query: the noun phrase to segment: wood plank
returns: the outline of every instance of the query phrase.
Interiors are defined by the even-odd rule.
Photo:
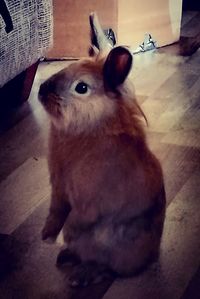
[[[199,178],[199,172],[196,172],[187,182],[167,209],[166,219],[161,247],[161,253],[159,261],[151,266],[148,270],[141,275],[136,277],[124,280],[117,280],[106,293],[103,299],[130,299],[134,298],[141,299],[149,298],[160,299],[179,299],[182,295],[188,283],[198,268],[200,261],[200,240],[199,236],[200,228],[200,221],[199,198],[200,191]]]
[[[159,88],[159,87],[163,85],[165,81],[169,79],[175,71],[175,68],[173,64],[167,64],[163,65],[161,62],[163,58],[163,57],[154,53],[150,51],[139,55],[137,53],[135,56],[135,69],[134,66],[131,74],[130,77],[133,80],[135,88],[137,94],[143,95],[150,96],[156,92]]]
[[[1,163],[0,172],[0,181],[4,179],[13,171],[18,167],[25,161],[31,157],[38,156],[46,155],[47,147],[47,135],[46,131],[48,130],[48,121],[43,111],[42,117],[38,112],[38,118],[37,120],[33,114],[28,116],[7,132],[7,133],[0,137],[0,159]],[[43,123],[39,123],[38,119],[42,119],[43,119]],[[42,125],[43,130],[44,131],[40,130]]]
[[[200,16],[200,12],[198,12],[191,20],[184,25],[183,26],[181,29],[181,34],[184,36],[194,36],[200,32],[200,21],[199,23]]]
[[[184,25],[185,26],[192,18],[198,14],[198,12],[196,11],[185,11],[183,14],[181,22],[181,25],[182,29]]]
[[[162,122],[162,118],[166,113],[171,103],[171,100],[164,98],[149,97],[147,100],[143,102],[141,106],[148,120],[148,124],[149,124],[148,130],[161,133],[165,133],[169,131],[172,124],[171,122]],[[177,117],[178,114],[177,109],[172,112],[176,113],[176,117]],[[177,119],[173,117],[173,119],[176,124]],[[185,110],[181,113],[181,115],[183,114]]]
[[[182,116],[183,117],[180,117],[176,124],[175,130],[176,128],[184,130],[182,129],[184,129],[188,131],[193,130],[200,130],[200,108],[199,97],[196,97],[196,99],[192,98],[191,99],[191,104],[189,108],[185,110]]]
[[[49,204],[48,200],[39,205],[31,215],[15,230],[11,236],[14,244],[18,244],[15,249],[15,264],[12,265],[13,271],[0,282],[0,290],[1,298],[8,299],[12,298],[19,299],[25,298],[36,299],[40,298],[45,299],[49,298],[56,299],[86,299],[90,298],[95,299],[101,299],[103,295],[109,287],[112,281],[108,281],[82,289],[72,289],[68,284],[68,278],[72,270],[72,267],[68,266],[58,269],[55,265],[56,258],[60,248],[59,244],[50,245],[42,242],[40,233],[44,223],[47,213]],[[13,250],[12,248],[8,248],[8,250]]]
[[[1,182],[0,187],[1,200],[0,211],[0,232],[5,234],[9,234],[15,230],[33,211],[41,202],[49,198],[50,194],[49,176],[48,172],[46,159],[42,158],[35,158],[29,159],[14,171],[12,173],[7,179]]]
[[[164,138],[163,136],[162,142],[165,143],[169,143],[182,146],[186,146],[190,147],[199,148],[200,146],[200,137],[199,139],[200,134],[200,130],[198,129],[194,130],[190,130],[186,131],[186,130],[177,131],[173,131],[166,134]]]
[[[200,267],[190,282],[184,294],[181,298],[182,299],[199,299],[200,291]]]
[[[179,95],[168,98],[150,98],[142,103],[142,108],[147,116],[149,121],[149,130],[163,133],[167,133],[173,131],[177,131],[181,132],[183,130],[199,129],[200,127],[199,119],[200,119],[199,115],[200,111],[199,104],[199,96],[195,94],[195,89],[197,89],[196,84],[193,95],[193,88],[184,93],[180,93]]]
[[[44,110],[38,100],[38,89],[42,81],[46,79],[54,73],[60,70],[70,64],[72,62],[66,61],[62,62],[47,63],[45,62],[39,65],[38,71],[35,78],[33,87],[30,95],[29,104],[25,104],[20,111],[16,111],[16,119],[11,123],[7,127],[11,126],[10,130],[4,132],[0,137],[0,159],[1,163],[0,172],[0,181],[4,179],[13,171],[18,167],[25,161],[31,157],[37,156],[46,155],[47,151],[47,143],[49,124],[49,120]]]
[[[11,107],[8,108],[8,110],[3,107],[2,111],[3,113],[2,117],[0,114],[0,136],[1,136],[7,132],[7,131],[13,127],[22,120],[29,115],[32,111],[28,102],[27,102],[22,105],[23,106],[18,107],[14,107],[14,109],[11,109]]]
[[[200,93],[200,78],[198,78],[194,85],[192,87],[191,91],[191,95],[194,97],[198,97]],[[200,64],[199,67],[200,69]]]
[[[179,146],[175,144],[171,144],[162,142],[165,135],[160,133],[154,132],[148,132],[148,142],[152,151],[157,157],[160,161],[163,169],[167,197],[167,201],[171,202],[189,178],[195,171],[199,170],[200,160],[200,151],[197,149],[184,146]]]
[[[192,87],[197,80],[198,78],[198,74],[187,72],[184,73],[180,68],[177,68],[176,72],[172,73],[174,74],[168,78],[163,84],[158,87],[160,88],[154,92],[156,93],[151,96],[155,96],[157,98],[165,98],[163,97],[170,99],[177,96],[179,93],[183,93],[186,89],[186,91]]]

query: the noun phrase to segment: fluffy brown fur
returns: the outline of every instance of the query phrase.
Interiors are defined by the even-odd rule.
[[[49,166],[52,188],[52,197],[49,215],[42,233],[44,239],[55,238],[63,227],[64,238],[68,249],[59,255],[59,260],[67,261],[73,254],[81,262],[71,279],[73,284],[86,284],[92,282],[109,268],[120,275],[129,275],[137,272],[158,255],[165,213],[165,194],[161,167],[158,161],[148,148],[145,137],[142,120],[144,116],[135,98],[133,88],[126,79],[127,71],[130,67],[131,57],[127,59],[126,55],[131,55],[127,50],[120,47],[120,49],[112,50],[107,58],[81,61],[71,65],[51,78],[40,87],[40,98],[52,121],[49,146]],[[86,82],[89,92],[81,95],[75,91],[77,82]],[[110,79],[105,70],[105,64],[110,73],[115,68],[114,76],[121,76],[116,79],[117,85],[110,84]]]

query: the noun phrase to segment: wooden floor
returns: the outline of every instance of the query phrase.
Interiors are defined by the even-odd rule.
[[[160,259],[141,275],[127,279],[118,279],[113,282],[109,281],[83,289],[74,290],[68,287],[67,278],[71,269],[58,270],[55,265],[56,256],[59,251],[60,244],[48,245],[41,241],[40,233],[46,216],[49,203],[50,190],[46,158],[47,148],[47,135],[49,123],[45,113],[37,100],[38,85],[51,74],[64,67],[70,62],[61,62],[41,63],[39,67],[33,88],[28,102],[5,121],[1,122],[0,135],[0,285],[0,298],[5,299],[59,299],[101,299],[200,299],[200,144],[200,49],[190,57],[183,57],[173,54],[172,46],[155,52],[149,52],[135,56],[135,63],[132,75],[138,99],[149,121],[147,132],[150,146],[161,162],[164,169],[168,207],[162,242]],[[200,13],[194,12],[186,12],[182,22],[182,35],[193,36],[200,32]]]

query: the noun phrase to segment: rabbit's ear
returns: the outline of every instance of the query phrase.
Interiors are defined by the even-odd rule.
[[[133,61],[133,56],[127,48],[120,46],[113,48],[108,55],[105,61],[103,70],[104,82],[105,86],[110,89],[116,89],[119,85],[123,83],[127,77],[131,69]]]
[[[89,17],[91,33],[91,39],[92,49],[99,50],[103,55],[103,53],[107,53],[110,51],[112,47],[104,33],[102,28],[99,22],[97,14],[94,12],[92,13],[91,13]],[[95,50],[94,52],[97,54]]]

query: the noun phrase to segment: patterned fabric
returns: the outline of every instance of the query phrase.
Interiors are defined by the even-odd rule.
[[[5,29],[6,25],[2,16],[0,16],[0,88],[7,82],[18,74],[37,61],[40,57],[44,56],[45,52],[52,44],[52,29],[53,25],[52,8],[52,0],[5,0],[9,12],[13,23],[13,30],[7,33]]]

